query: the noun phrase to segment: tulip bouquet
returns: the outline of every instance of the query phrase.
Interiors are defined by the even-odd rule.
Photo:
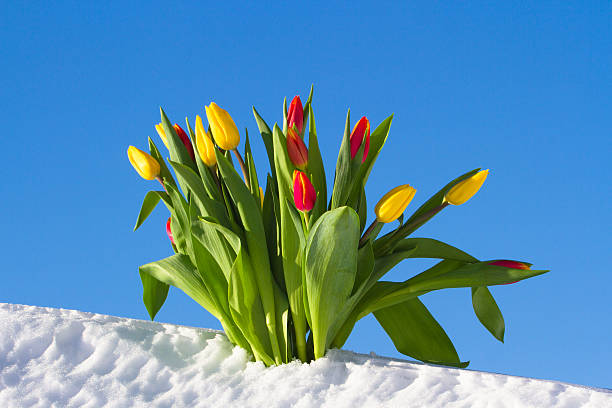
[[[284,102],[282,126],[269,127],[253,107],[253,112],[268,155],[270,172],[265,179],[258,177],[247,132],[242,155],[238,150],[240,134],[229,113],[213,102],[205,108],[208,126],[196,115],[194,130],[187,119],[186,130],[171,122],[163,111],[156,129],[169,153],[168,167],[152,138],[148,138],[150,154],[130,145],[127,157],[142,178],[159,181],[163,189],[147,192],[134,229],[138,228],[161,200],[171,213],[166,227],[175,255],[140,267],[144,303],[152,319],[161,308],[171,285],[180,289],[219,319],[229,340],[247,350],[255,359],[269,365],[285,363],[297,358],[305,362],[322,357],[329,348],[342,348],[357,321],[372,312],[400,352],[424,362],[465,367],[448,336],[419,298],[422,294],[446,288],[470,288],[475,315],[497,340],[503,341],[504,319],[487,286],[513,283],[547,272],[531,269],[529,263],[500,259],[481,261],[454,247],[434,239],[409,237],[423,224],[450,205],[461,205],[470,199],[484,183],[489,170],[474,169],[447,184],[406,219],[402,215],[417,191],[408,184],[393,188],[376,203],[374,220],[369,226],[365,186],[373,166],[387,138],[392,120],[392,115],[370,132],[370,122],[364,115],[352,128],[349,112],[340,146],[330,200],[313,111],[312,90],[304,106],[297,95],[288,106]],[[440,260],[434,266],[400,283],[381,280],[389,270],[406,258],[430,258]],[[383,225],[400,220],[389,232],[379,237]]]

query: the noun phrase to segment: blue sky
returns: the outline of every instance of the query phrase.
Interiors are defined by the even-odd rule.
[[[410,212],[453,177],[478,166],[492,170],[481,192],[465,205],[448,209],[416,233],[451,243],[482,259],[523,259],[552,273],[516,284],[491,288],[506,318],[506,343],[498,343],[480,326],[472,312],[469,290],[453,289],[422,297],[454,342],[462,359],[472,361],[469,368],[612,388],[610,232],[612,225],[611,187],[612,18],[610,2],[546,2],[493,4],[476,2],[411,2],[402,6],[380,1],[372,3],[351,2],[350,7],[324,2],[265,4],[178,2],[91,2],[5,2],[0,19],[0,113],[3,125],[1,192],[3,268],[0,302],[57,307],[146,319],[137,266],[172,254],[164,230],[167,211],[160,206],[138,232],[131,232],[144,194],[156,186],[139,178],[125,156],[129,144],[145,149],[147,136],[154,137],[161,105],[176,123],[196,116],[213,100],[230,111],[239,128],[258,134],[250,109],[253,104],[270,124],[281,120],[282,98],[300,94],[304,101],[311,83],[315,86],[314,104],[321,148],[331,178],[347,107],[356,119],[365,114],[375,125],[394,112],[390,136],[366,187],[371,210],[379,196],[398,184],[410,183],[418,189]],[[178,290],[172,290],[156,320],[219,329],[213,317]],[[395,357],[401,356],[372,317],[360,321],[345,348]],[[420,271],[427,263],[405,262],[388,276],[399,281]],[[261,139],[252,138],[260,175],[268,170]]]

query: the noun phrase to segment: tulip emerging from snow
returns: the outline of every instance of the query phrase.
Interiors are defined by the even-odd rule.
[[[306,167],[308,162],[308,151],[301,137],[299,136],[294,128],[289,128],[287,131],[287,149],[290,159],[295,166],[303,171]]]
[[[357,122],[352,131],[350,135],[350,142],[351,158],[354,159],[358,151],[362,144],[364,144],[362,163],[366,160],[368,154],[370,141],[370,124],[368,119],[364,116]]]
[[[406,208],[413,198],[416,192],[416,189],[407,184],[404,184],[394,188],[384,195],[379,201],[375,207],[375,212],[378,222],[389,223],[394,221],[402,215]]]
[[[316,192],[312,184],[306,174],[298,170],[294,170],[293,177],[293,184],[294,202],[298,210],[305,212],[310,211],[314,206],[316,199]]]
[[[470,177],[458,183],[447,192],[445,196],[445,201],[453,205],[461,205],[467,201],[478,192],[487,177],[489,170],[482,170]]]
[[[292,101],[289,107],[287,119],[287,123],[288,129],[292,129],[294,125],[301,138],[303,135],[303,107],[299,96],[295,96]]]
[[[132,165],[137,172],[142,177],[147,180],[152,180],[158,177],[160,173],[160,166],[158,162],[152,156],[145,152],[133,146],[129,146],[127,152],[129,160]]]
[[[234,150],[238,145],[240,141],[240,136],[235,123],[227,111],[218,106],[216,103],[212,102],[209,106],[205,107],[206,114],[210,125],[214,140],[221,149],[228,150]]]
[[[198,114],[196,117],[196,127],[195,131],[196,137],[196,145],[198,153],[202,161],[206,166],[211,167],[216,164],[215,148],[214,144],[209,135],[204,129],[201,117]]]

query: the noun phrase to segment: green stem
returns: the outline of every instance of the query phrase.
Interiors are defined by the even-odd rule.
[[[366,230],[363,235],[359,241],[358,249],[364,246],[369,236],[379,222],[377,218],[370,224],[370,225]]]
[[[250,184],[248,172],[246,166],[242,157],[236,148],[231,151],[233,151],[238,161],[242,171],[244,178],[245,183],[248,189],[250,190]]]

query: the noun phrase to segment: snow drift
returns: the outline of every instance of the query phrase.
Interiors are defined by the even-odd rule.
[[[59,309],[45,308],[0,303],[0,407],[211,407],[408,407],[612,407],[612,391],[549,381],[441,367],[405,361],[357,354],[347,351],[331,350],[327,357],[310,364],[293,363],[266,369],[262,363],[250,363],[245,351],[230,344],[222,332]]]

